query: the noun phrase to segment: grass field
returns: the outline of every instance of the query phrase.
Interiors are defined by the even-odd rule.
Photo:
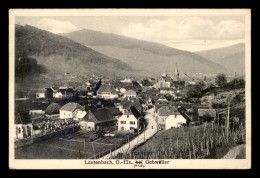
[[[18,159],[82,159],[86,158],[91,159],[96,157],[100,157],[119,147],[123,144],[127,142],[128,138],[127,135],[118,134],[114,137],[109,137],[107,138],[103,137],[95,139],[95,133],[86,132],[82,131],[79,131],[74,133],[57,137],[51,139],[36,143],[26,146],[15,149],[15,158]],[[129,136],[130,140],[134,135],[130,134]],[[91,140],[92,139],[95,141],[91,142]],[[85,147],[84,144],[84,139],[85,141]]]

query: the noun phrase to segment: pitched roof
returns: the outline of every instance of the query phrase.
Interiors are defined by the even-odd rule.
[[[117,116],[122,114],[120,110],[118,108],[114,107],[111,107],[106,109],[110,110],[109,111],[113,116]]]
[[[109,112],[109,110],[105,108],[101,108],[103,109],[91,110],[91,112],[95,117],[98,122],[102,122],[106,121],[113,120],[113,116],[111,112]]]
[[[125,95],[136,95],[136,92],[135,91],[130,89],[131,90],[127,90],[124,94]]]
[[[177,109],[177,108],[170,106],[163,106],[159,109],[158,110],[158,115],[161,116],[163,116],[176,115],[180,114]]]
[[[32,121],[28,112],[24,113],[16,113],[15,120],[15,124],[27,124],[32,123]]]
[[[216,110],[214,109],[198,109],[198,113],[199,117],[214,117],[215,119],[216,115]]]
[[[140,83],[144,86],[153,86],[153,83],[146,79],[144,80]]]
[[[116,94],[116,92],[113,85],[102,85],[98,90],[97,92],[99,93],[104,92],[111,92],[112,94]]]
[[[139,101],[137,99],[131,98],[126,98],[122,100],[120,104],[121,106],[122,104],[123,109],[130,109],[131,106],[133,106],[137,109],[141,109],[141,105]]]
[[[76,103],[72,103],[70,102],[60,108],[60,110],[68,111],[72,111],[72,112],[76,110],[77,109],[79,109],[83,111],[85,110],[85,107],[80,105],[81,104]]]
[[[48,114],[58,114],[61,107],[58,103],[51,103],[46,109],[45,113]]]

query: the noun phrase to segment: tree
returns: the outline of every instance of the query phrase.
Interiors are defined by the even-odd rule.
[[[203,82],[199,82],[199,83],[194,84],[196,85],[189,85],[188,87],[188,91],[187,93],[188,97],[201,97],[202,93],[202,91],[205,87],[205,83]]]
[[[224,74],[218,74],[215,79],[216,86],[217,85],[221,87],[225,86],[227,82],[226,75]]]

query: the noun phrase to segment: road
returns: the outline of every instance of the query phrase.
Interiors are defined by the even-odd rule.
[[[145,118],[150,120],[149,121],[148,125],[145,130],[145,131],[140,134],[131,141],[128,143],[122,146],[118,149],[114,151],[113,152],[108,154],[101,158],[99,159],[108,159],[112,157],[110,156],[115,156],[120,153],[129,153],[133,148],[149,139],[153,136],[155,135],[158,130],[158,126],[154,116],[154,108],[150,108],[152,109],[147,110]]]

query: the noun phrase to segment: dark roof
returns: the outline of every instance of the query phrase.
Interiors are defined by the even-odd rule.
[[[130,109],[131,106],[133,106],[137,109],[140,110],[141,109],[141,105],[139,101],[137,101],[139,100],[134,98],[130,98],[126,97],[128,98],[123,99],[120,104],[121,106],[122,104],[123,109]]]
[[[74,93],[74,90],[72,88],[69,88],[65,89],[58,89],[58,92],[61,92],[63,94]]]
[[[103,122],[108,120],[112,120],[113,119],[113,115],[112,114],[108,109],[104,108],[100,109],[94,110],[91,110],[92,113],[95,117],[98,122]]]
[[[211,117],[215,118],[216,116],[216,110],[214,109],[198,109],[198,113],[199,117]]]
[[[139,118],[141,115],[134,106],[131,106],[130,109],[132,113],[135,117],[135,118]]]
[[[122,114],[122,113],[118,108],[112,107],[111,108],[107,108],[112,115],[114,116],[118,116]]]
[[[60,108],[60,110],[71,111],[73,112],[74,111],[77,109],[79,109],[83,111],[85,110],[85,107],[80,105],[81,104],[76,103],[72,103],[70,102]]]
[[[24,113],[16,113],[15,120],[15,124],[27,124],[32,123],[32,121],[28,112]]]
[[[153,83],[151,82],[147,79],[144,80],[140,83],[144,86],[153,86]]]
[[[47,114],[58,114],[59,113],[59,109],[62,107],[57,103],[51,103],[47,108],[45,112]]]

